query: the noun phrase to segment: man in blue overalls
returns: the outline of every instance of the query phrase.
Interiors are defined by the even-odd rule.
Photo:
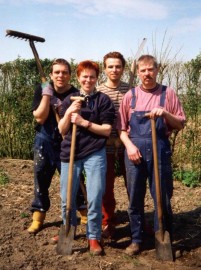
[[[52,84],[47,83],[37,86],[35,90],[32,107],[33,115],[36,121],[36,135],[34,141],[34,198],[31,207],[31,212],[33,212],[32,223],[28,230],[29,233],[37,233],[42,227],[45,219],[46,213],[49,210],[50,206],[49,190],[53,176],[56,170],[60,173],[61,169],[60,148],[62,137],[58,129],[58,124],[54,110],[58,114],[63,100],[69,95],[78,91],[75,87],[70,84],[71,72],[71,68],[69,62],[61,58],[53,61],[50,70],[50,76]]]
[[[152,140],[150,118],[144,116],[149,112],[151,118],[156,118],[156,129],[158,140],[158,156],[159,174],[161,181],[161,188],[164,219],[164,225],[166,230],[172,235],[172,212],[170,200],[173,192],[173,184],[171,162],[171,152],[170,143],[168,137],[174,129],[180,130],[184,127],[185,117],[182,107],[174,90],[158,83],[156,80],[159,68],[156,59],[150,55],[142,55],[137,62],[137,72],[141,81],[141,85],[129,90],[125,95],[119,109],[118,126],[120,137],[125,146],[125,160],[127,180],[127,186],[129,197],[129,202],[128,213],[130,222],[131,236],[131,243],[126,249],[127,255],[134,255],[139,253],[141,249],[141,245],[143,237],[144,219],[144,200],[146,192],[146,182],[148,177],[150,192],[154,201],[154,205],[156,210],[156,202],[155,185],[153,167],[153,161]],[[155,210],[154,223],[154,231],[158,230],[157,212]]]

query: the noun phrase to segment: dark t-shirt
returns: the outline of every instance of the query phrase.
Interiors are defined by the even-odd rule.
[[[114,121],[115,117],[115,111],[114,106],[112,102],[109,97],[105,93],[98,92],[90,97],[88,101],[83,101],[80,113],[83,118],[97,124],[108,124],[112,125]],[[99,150],[105,146],[107,137],[96,134],[83,127],[77,126],[76,140],[75,155],[75,160],[79,160]],[[72,125],[69,131],[62,142],[61,147],[61,153],[60,157],[63,162],[69,162],[71,142],[72,130]],[[64,108],[63,114],[69,106],[70,102],[70,97],[68,96],[63,102],[63,110]]]
[[[36,123],[35,128],[36,131],[43,134],[46,139],[48,140],[52,140],[55,142],[60,144],[62,140],[62,137],[60,133],[59,134],[58,126],[55,115],[51,107],[50,106],[50,111],[48,117],[43,125]],[[41,85],[37,85],[35,91],[33,100],[32,105],[32,111],[36,110],[40,104],[42,97],[42,89]],[[53,94],[62,101],[69,95],[78,91],[73,85],[69,90],[63,93],[59,93],[54,90],[54,92]]]

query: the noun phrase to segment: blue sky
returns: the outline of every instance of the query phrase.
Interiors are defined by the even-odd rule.
[[[10,29],[38,36],[45,38],[45,43],[36,43],[36,48],[41,59],[47,58],[51,59],[61,57],[68,60],[73,59],[77,62],[88,59],[102,61],[103,55],[111,51],[120,51],[126,58],[134,56],[144,37],[147,38],[143,53],[153,53],[154,47],[159,53],[161,49],[164,37],[165,37],[164,48],[170,44],[168,48],[171,49],[170,58],[177,54],[177,60],[188,61],[197,56],[201,51],[201,0],[90,0],[0,0],[0,63],[14,60],[19,56],[24,59],[34,58],[28,42],[21,40],[5,37],[6,30]]]

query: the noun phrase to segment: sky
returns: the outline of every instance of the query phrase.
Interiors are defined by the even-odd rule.
[[[104,55],[109,52],[114,51],[118,51],[122,53],[125,58],[135,58],[138,49],[142,43],[143,39],[147,39],[140,54],[145,53],[154,54],[155,50],[159,56],[161,52],[168,51],[168,57],[172,58],[176,56],[176,60],[189,61],[197,56],[201,51],[201,0],[89,0],[0,0],[0,63],[12,61],[20,57],[23,59],[30,59],[34,57],[28,41],[15,38],[6,37],[6,30],[13,30],[45,38],[45,43],[39,42],[35,43],[36,48],[40,58],[45,59],[64,58],[68,60],[74,59],[77,64],[80,61],[89,59],[96,61],[102,61]]]

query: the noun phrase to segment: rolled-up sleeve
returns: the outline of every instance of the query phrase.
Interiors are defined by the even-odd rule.
[[[181,103],[174,90],[170,88],[167,88],[167,93],[165,105],[165,109],[171,113],[179,119],[183,126],[183,128],[186,122],[186,117]],[[168,124],[167,123],[168,128],[168,129],[172,130],[171,127],[168,126]]]
[[[117,130],[122,131],[120,130],[124,130],[127,131],[129,128],[129,122],[131,111],[131,106],[132,92],[130,91],[128,91],[124,96],[120,104],[120,105],[117,117]]]
[[[101,100],[100,121],[103,124],[108,124],[113,125],[115,118],[115,110],[114,105],[110,98],[106,95],[102,93],[100,94],[104,96],[103,97]]]

